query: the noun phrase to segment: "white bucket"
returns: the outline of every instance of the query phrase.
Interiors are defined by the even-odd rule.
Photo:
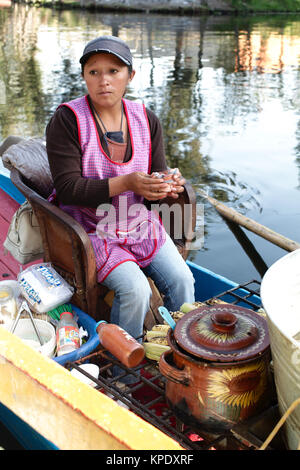
[[[41,346],[38,338],[33,327],[31,319],[20,319],[17,324],[14,334],[24,341],[24,342],[38,351],[42,354],[48,357],[53,357],[56,345],[56,334],[55,329],[52,324],[44,320],[34,319],[37,329],[42,339],[43,345]]]
[[[267,271],[263,278],[261,285],[261,298],[267,317],[274,370],[274,375],[280,413],[282,416],[300,395],[300,248],[277,260]],[[300,442],[300,405],[288,417],[284,425],[288,449],[296,450]]]

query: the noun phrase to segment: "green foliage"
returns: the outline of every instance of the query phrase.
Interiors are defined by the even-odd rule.
[[[237,11],[244,12],[291,12],[300,11],[300,0],[231,0],[231,4]]]

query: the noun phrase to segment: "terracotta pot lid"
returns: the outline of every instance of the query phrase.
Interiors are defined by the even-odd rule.
[[[202,359],[211,361],[228,362],[250,359],[257,355],[262,354],[269,346],[269,338],[266,320],[262,317],[251,310],[237,306],[228,304],[219,304],[215,306],[203,306],[186,314],[178,321],[174,331],[174,336],[177,343],[182,349],[192,355]]]

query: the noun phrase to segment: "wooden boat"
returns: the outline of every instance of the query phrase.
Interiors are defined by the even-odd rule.
[[[156,422],[149,411],[142,408],[141,412],[134,402],[130,410],[125,409],[104,393],[81,382],[70,374],[69,370],[56,361],[43,356],[25,344],[20,339],[3,328],[0,328],[0,420],[22,445],[25,449],[47,449],[150,450],[176,450],[218,447],[229,435],[216,439],[213,445],[208,435],[199,436],[194,433],[178,435],[174,425],[174,434],[169,425],[160,424],[161,418]],[[261,305],[256,282],[240,286],[229,280],[191,262],[187,261],[194,275],[196,290],[196,301],[202,301],[218,297],[224,301],[249,308],[257,309]],[[2,241],[8,224],[14,211],[23,200],[22,194],[13,186],[8,178],[1,176],[0,182]],[[251,423],[247,423],[247,427],[237,426],[230,435],[230,442],[236,441],[232,448],[257,448],[262,441],[262,436],[258,437],[251,430]],[[15,277],[19,269],[16,263],[8,264],[1,245],[1,273]],[[104,382],[102,390],[113,392],[113,398],[123,398],[112,386],[110,390]],[[273,425],[277,418],[276,403],[271,411]],[[152,382],[147,378],[144,383],[150,386]],[[76,367],[76,360],[70,362]],[[155,385],[156,393],[159,387]],[[264,416],[259,418],[265,420]]]

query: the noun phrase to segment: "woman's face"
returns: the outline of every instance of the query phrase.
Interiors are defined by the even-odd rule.
[[[119,105],[128,84],[132,79],[135,73],[134,71],[130,74],[127,66],[122,61],[112,54],[108,53],[96,53],[89,58],[84,67],[83,76],[91,99],[94,105],[99,111],[102,109],[111,109]]]

